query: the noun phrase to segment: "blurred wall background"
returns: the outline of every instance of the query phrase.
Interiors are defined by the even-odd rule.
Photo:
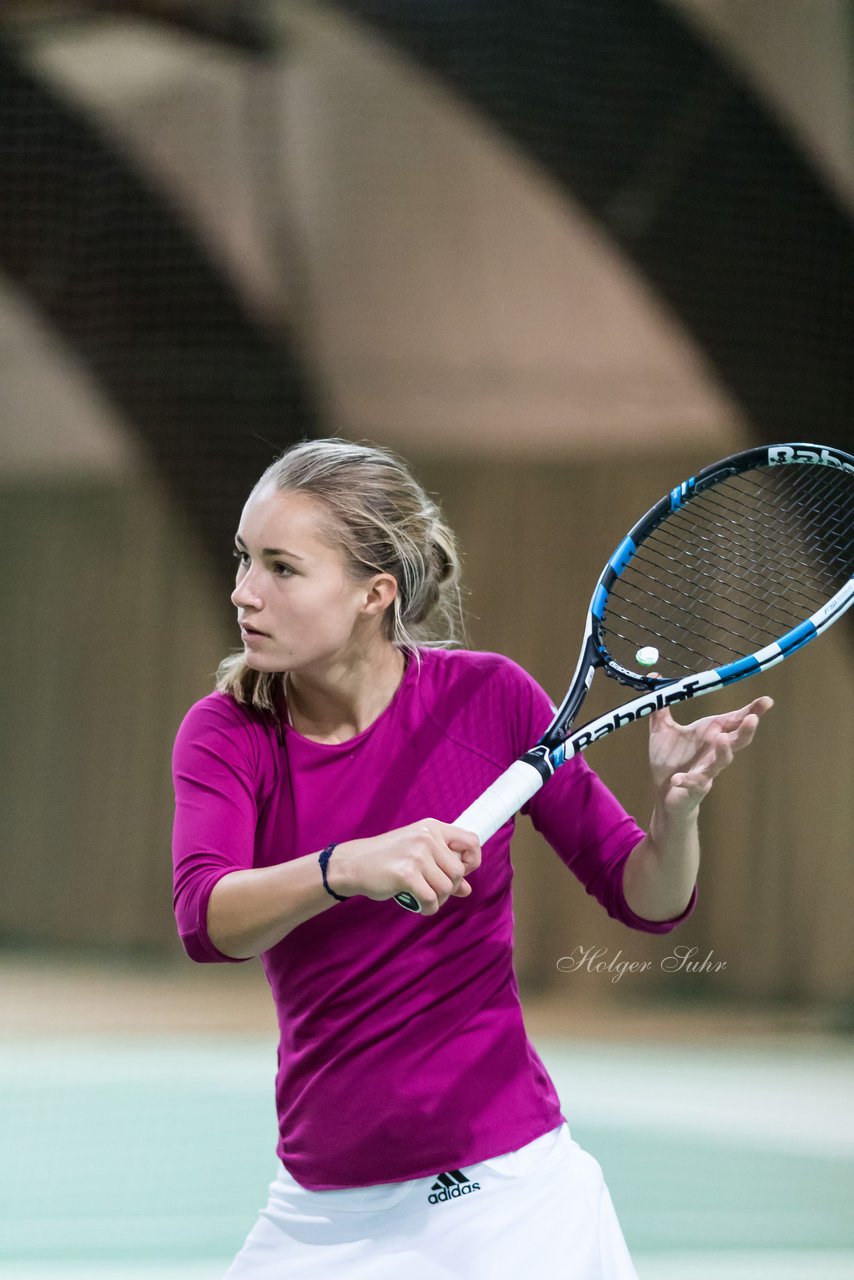
[[[601,563],[645,507],[698,466],[761,439],[810,438],[852,447],[852,9],[844,0],[682,0],[665,4],[467,5],[152,2],[7,4],[0,28],[0,365],[0,560],[4,613],[0,945],[49,944],[179,955],[170,910],[171,741],[186,707],[209,690],[218,659],[237,643],[229,595],[231,537],[248,487],[277,450],[306,434],[341,434],[398,448],[445,506],[465,550],[471,645],[509,653],[559,698],[573,668],[581,613]],[[705,807],[700,907],[678,940],[726,958],[716,995],[808,1002],[838,1021],[852,1008],[854,769],[852,630],[842,626],[761,682],[778,703],[749,757],[740,759]],[[522,822],[516,846],[519,966],[529,987],[563,982],[554,962],[580,944],[622,949],[633,958],[664,954],[661,941],[628,934],[604,917]],[[645,728],[637,725],[588,757],[631,810],[646,820]]]

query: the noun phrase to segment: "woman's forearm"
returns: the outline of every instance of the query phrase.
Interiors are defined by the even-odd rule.
[[[450,896],[467,897],[472,891],[465,878],[480,865],[480,845],[476,834],[429,817],[372,838],[359,838],[337,844],[327,874],[331,892],[325,891],[317,853],[271,867],[234,871],[218,880],[209,899],[207,922],[209,939],[220,952],[235,959],[249,958],[272,947],[298,925],[336,904],[335,892],[345,898],[360,895],[380,901],[405,891],[417,896],[425,914],[435,914]]]
[[[274,866],[235,871],[221,878],[214,887],[208,903],[207,925],[209,937],[216,948],[224,954],[236,959],[251,958],[272,947],[297,926],[337,903],[324,889],[317,854],[312,854]]]
[[[697,815],[697,809],[685,816],[673,817],[656,808],[650,821],[648,833],[632,852],[624,867],[623,890],[628,907],[638,916],[649,921],[663,921],[673,919],[682,914],[688,905],[696,882],[700,857]]]

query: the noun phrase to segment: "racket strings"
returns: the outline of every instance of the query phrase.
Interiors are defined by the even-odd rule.
[[[660,625],[666,620],[669,626],[678,623],[686,634],[690,634],[697,622],[697,599],[684,592],[678,593],[687,603],[682,603],[674,597],[677,593],[663,581],[658,591],[647,590],[648,601],[640,601],[635,597],[625,595],[616,588],[612,591],[612,597],[620,602],[624,609],[633,612],[618,614],[626,622],[649,626],[651,619]],[[730,636],[736,642],[735,647],[739,648],[763,633],[756,625],[746,626],[745,612],[737,613],[717,602],[714,606],[716,624],[721,636]],[[802,620],[805,615],[814,611],[815,601],[809,601],[806,608],[798,611],[785,607],[777,602],[784,597],[777,593],[774,601],[765,600],[767,605],[775,610],[774,622],[779,633],[785,632]],[[664,612],[660,605],[664,598]]]
[[[699,672],[747,655],[779,639],[817,611],[854,573],[854,477],[841,469],[816,465],[789,465],[781,467],[762,467],[730,477],[694,496],[650,532],[610,589],[602,621],[603,642],[613,658],[623,666],[636,671],[635,651],[653,641],[661,654],[655,668],[663,675]]]
[[[825,486],[821,511],[817,509],[816,495],[811,492],[799,495],[797,504],[778,502],[772,506],[763,492],[752,494],[753,510],[742,500],[738,505],[729,500],[734,495],[718,493],[714,490],[703,496],[703,511],[687,508],[685,514],[693,517],[692,537],[712,536],[715,540],[722,534],[731,540],[737,524],[739,540],[746,541],[748,534],[752,534],[750,551],[754,553],[765,543],[776,557],[807,566],[814,572],[833,574],[834,548],[842,557],[850,543],[851,505],[850,491],[846,504],[844,491],[835,494]],[[795,543],[780,542],[781,522],[787,519],[796,521],[799,537]],[[660,528],[662,532],[677,532],[669,527],[673,522],[667,521]],[[738,555],[739,547],[736,542],[727,549]],[[805,550],[813,553],[808,557],[804,555]]]
[[[747,502],[732,482],[728,491],[713,489],[703,496],[701,507],[688,508],[686,512],[697,522],[722,511],[727,518],[723,525],[718,521],[711,521],[733,538],[726,550],[737,551],[739,542],[751,534],[753,543],[770,547],[774,560],[806,565],[814,573],[833,575],[836,571],[850,572],[851,520],[854,509],[854,483],[849,475],[831,472],[829,480],[813,475],[789,491],[771,493],[759,488],[746,491]],[[730,522],[738,521],[739,528],[736,532]]]
[[[657,632],[651,628],[646,628],[644,634],[647,641],[653,640],[667,643],[667,674],[671,675],[674,667],[690,674],[710,666],[705,650],[692,647],[683,639],[674,652],[670,633]],[[611,632],[611,645],[614,638],[620,639],[630,646],[637,644],[636,636],[616,629]],[[725,656],[733,661],[742,654],[742,648],[732,647]],[[663,664],[656,660],[656,674],[666,674],[660,669]],[[689,655],[697,661],[691,662],[681,659],[679,655]],[[631,667],[637,665],[636,660],[630,663],[622,664]],[[722,665],[722,661],[718,661],[716,665]]]
[[[680,600],[685,602],[681,609],[690,616],[696,612],[700,588],[705,587],[708,596],[714,600],[723,617],[739,617],[719,602],[720,575],[705,567],[696,570],[691,583],[684,585],[684,578],[678,578],[678,570],[655,553],[654,549],[642,547],[637,563],[643,567],[650,586],[644,589],[657,608],[663,589],[669,602],[678,609]],[[787,573],[780,574],[775,581],[748,566],[741,577],[731,584],[731,598],[737,600],[743,594],[751,604],[760,586],[769,610],[776,608],[784,621],[813,611],[821,596],[803,590],[800,583]],[[612,594],[616,599],[631,600],[621,592],[619,579],[612,589]],[[638,589],[644,590],[642,583],[636,583]]]
[[[631,632],[622,631],[617,626],[614,617],[609,622],[611,634],[638,648],[641,644],[635,640],[642,630],[645,640],[654,639],[666,642],[665,651],[672,660],[676,648],[702,660],[701,665],[708,666],[708,645],[700,647],[689,642],[692,638],[707,639],[695,626],[681,626],[678,642],[674,647],[674,623],[671,615],[654,612],[647,611],[639,615],[622,611],[616,612],[616,617],[632,628]],[[758,629],[728,628],[716,617],[716,637],[719,650],[718,657],[734,658],[761,647],[765,641],[763,632]],[[776,629],[776,634],[781,635],[792,629],[803,618],[804,614],[791,614]]]
[[[822,530],[815,530],[806,525],[801,531],[801,539],[795,548],[780,543],[780,529],[766,526],[740,531],[738,543],[732,543],[733,522],[706,519],[702,529],[691,529],[691,541],[696,544],[705,544],[706,549],[715,548],[731,557],[734,563],[746,567],[757,564],[756,555],[772,559],[782,567],[784,563],[794,569],[806,569],[812,574],[830,581],[834,579],[833,550],[843,553],[845,542],[841,529],[834,538]],[[663,545],[671,545],[680,555],[685,551],[684,542],[675,542],[664,533],[661,540]]]
[[[708,506],[711,513],[718,512],[724,516],[724,523],[717,522],[720,529],[730,527],[728,522],[734,520],[741,522],[758,537],[761,531],[767,531],[775,540],[774,545],[780,554],[786,554],[786,550],[777,543],[781,520],[787,518],[797,522],[799,541],[788,550],[789,557],[807,564],[817,570],[832,570],[834,548],[842,556],[850,542],[851,505],[842,489],[836,494],[825,487],[822,497],[822,510],[816,510],[815,495],[809,492],[796,495],[798,501],[788,504],[780,502],[773,506],[766,501],[764,494],[753,495],[755,511],[735,506],[727,500],[730,495],[718,494],[713,490],[708,494]],[[807,561],[797,555],[797,551],[811,551],[814,557]],[[815,552],[819,554],[821,563],[814,561]],[[760,531],[759,516],[764,516]]]
[[[696,512],[690,513],[693,519],[688,528],[677,529],[672,519],[659,527],[658,533],[661,544],[675,546],[681,554],[685,549],[686,533],[691,545],[699,542],[719,546],[721,551],[747,563],[754,563],[753,557],[759,553],[771,554],[776,558],[807,567],[813,572],[833,574],[834,549],[840,554],[844,553],[846,537],[843,527],[844,511],[840,506],[839,519],[833,518],[833,511],[801,523],[797,543],[780,542],[780,521],[739,520],[737,509],[723,508],[711,498],[700,518]],[[785,510],[774,514],[789,515]],[[828,514],[831,518],[828,529]]]
[[[703,497],[703,505],[710,509],[717,507],[726,510],[740,521],[750,524],[770,517],[775,524],[787,516],[796,516],[801,519],[812,515],[822,520],[834,506],[839,509],[846,505],[851,478],[845,473],[833,472],[828,480],[818,476],[801,477],[795,482],[787,482],[785,488],[751,481],[751,475],[733,477],[722,484],[707,490]],[[696,515],[697,507],[685,507],[682,512],[693,511]],[[821,511],[817,502],[821,497]]]
[[[778,606],[784,620],[814,609],[822,600],[823,588],[833,593],[838,585],[832,572],[820,563],[789,554],[779,555],[776,563],[769,561],[768,551],[779,552],[779,539],[762,547],[754,541],[746,550],[732,546],[728,526],[725,552],[730,596],[744,595],[751,606],[760,588],[769,608]],[[720,555],[709,556],[709,543],[719,545],[720,539],[710,539],[707,533],[698,537],[693,531],[691,541],[700,545],[685,545],[684,537],[676,541],[669,526],[671,521],[660,527],[658,539],[642,543],[637,554],[637,566],[643,568],[651,585],[647,593],[658,603],[662,586],[671,597],[678,596],[684,600],[686,612],[693,613],[696,609],[702,585],[725,617],[734,615],[720,604],[721,570]],[[811,589],[806,591],[803,581],[802,569],[809,570]],[[617,581],[611,593],[622,598]],[[691,570],[686,579],[686,564]]]
[[[790,489],[772,493],[757,487],[748,492],[748,501],[734,508],[732,502],[733,492],[719,492],[713,489],[708,493],[709,505],[736,512],[739,519],[754,525],[760,518],[770,522],[776,532],[783,521],[793,522],[802,539],[815,546],[817,542],[826,555],[835,544],[841,551],[850,535],[850,522],[852,498],[852,479],[846,473],[831,473],[829,479],[820,476],[796,477]]]
[[[691,618],[707,599],[725,616],[736,620],[744,617],[745,606],[752,605],[757,589],[761,586],[769,608],[777,607],[784,618],[801,613],[804,605],[812,605],[816,598],[815,593],[792,592],[785,576],[769,581],[751,570],[730,583],[730,588],[725,599],[720,598],[721,575],[707,568],[695,569],[690,580],[678,577],[676,568],[649,553],[639,558],[637,568],[643,570],[643,577],[638,579],[637,570],[624,582],[618,581],[611,590],[614,598],[633,601],[636,596],[623,593],[630,585],[645,596],[653,609],[659,609],[663,590],[668,604]],[[731,599],[735,609],[727,607]]]
[[[688,574],[685,570],[686,556],[680,556],[681,548],[662,539],[654,548],[642,543],[638,555],[638,564],[648,564],[669,576],[673,590],[694,602],[696,589],[706,580],[710,594],[716,594],[720,586],[720,558],[715,547],[709,555],[709,548],[701,544],[699,551],[688,563]],[[767,580],[767,574],[757,560],[757,548],[751,548],[749,556],[731,549],[723,563],[739,575],[734,581],[735,588],[750,589],[758,580]],[[812,563],[788,556],[776,565],[776,577],[786,589],[785,594],[788,599],[793,589],[797,591],[804,585],[794,571],[806,568],[812,573]],[[827,586],[834,584],[835,577],[830,573],[817,572],[813,580],[824,579]],[[698,543],[703,544],[708,539],[698,539]],[[815,594],[810,591],[809,599]]]

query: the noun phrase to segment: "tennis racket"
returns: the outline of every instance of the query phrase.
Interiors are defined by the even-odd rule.
[[[660,709],[710,692],[765,670],[793,654],[838,620],[854,601],[854,456],[820,444],[794,443],[753,448],[718,461],[676,487],[656,503],[621,542],[603,570],[590,602],[579,658],[569,691],[539,742],[511,765],[455,822],[487,841],[566,761],[617,730]],[[598,670],[640,694],[574,731],[572,727]],[[405,891],[394,899],[408,911],[421,911],[417,897]]]

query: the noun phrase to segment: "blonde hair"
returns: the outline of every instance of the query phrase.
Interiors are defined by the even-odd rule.
[[[380,572],[392,574],[398,583],[395,598],[383,616],[384,634],[394,645],[418,658],[418,646],[446,647],[464,640],[460,585],[460,562],[454,535],[438,508],[399,458],[386,449],[333,438],[305,441],[287,450],[265,470],[250,496],[269,486],[280,492],[305,493],[322,505],[324,537],[344,553],[347,568],[356,579]],[[255,671],[247,665],[241,651],[225,658],[218,668],[215,687],[240,702],[279,715],[283,673]]]

